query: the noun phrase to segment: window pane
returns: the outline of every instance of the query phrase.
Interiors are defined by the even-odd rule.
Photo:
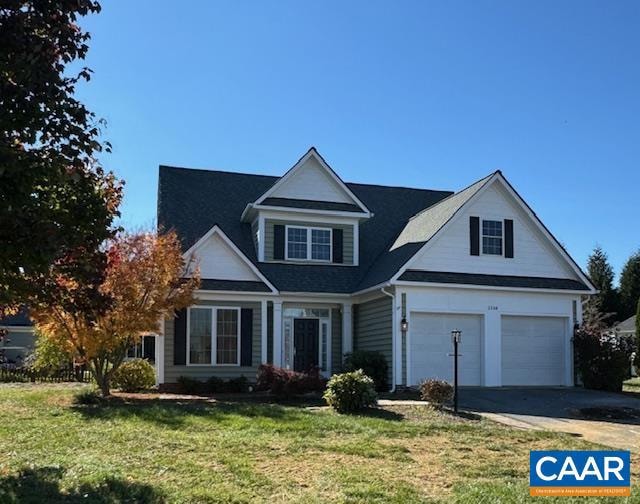
[[[326,230],[312,229],[311,238],[311,247],[312,259],[317,260],[324,260],[329,261],[331,258],[331,234],[330,230]]]
[[[211,343],[212,311],[209,309],[193,308],[190,311],[190,335],[189,362],[192,364],[211,364]]]
[[[498,255],[502,255],[502,238],[486,237],[486,235],[483,239],[483,253],[485,254]]]
[[[322,324],[322,329],[321,336],[322,334],[321,343],[322,354],[321,361],[321,369],[325,372],[328,368],[328,363],[327,359],[328,355],[328,324],[324,322]]]
[[[238,364],[238,311],[234,309],[217,309],[216,356],[217,364]]]
[[[287,253],[289,259],[307,259],[307,228],[288,228],[287,235]]]
[[[483,220],[483,236],[487,236],[502,237],[502,221]]]

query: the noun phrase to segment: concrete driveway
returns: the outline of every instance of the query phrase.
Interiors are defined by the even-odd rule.
[[[629,394],[621,394],[587,390],[579,388],[508,388],[467,388],[460,391],[460,404],[463,409],[477,413],[493,420],[519,428],[560,431],[582,436],[589,441],[616,448],[640,452],[640,398]],[[611,413],[610,417],[603,417],[602,413]],[[595,414],[596,420],[592,419]]]

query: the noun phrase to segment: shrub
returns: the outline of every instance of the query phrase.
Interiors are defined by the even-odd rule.
[[[177,382],[182,393],[187,394],[198,394],[204,392],[206,385],[205,383],[196,379],[190,377],[184,376],[180,376],[177,381]]]
[[[593,325],[585,324],[576,329],[574,335],[574,343],[576,366],[585,388],[612,391],[621,391],[624,380],[628,377],[630,370],[630,360],[635,348],[635,343],[631,337],[617,335],[608,331],[604,331]]]
[[[382,352],[375,351],[358,350],[345,355],[345,371],[350,372],[362,369],[367,376],[371,377],[374,381],[377,392],[388,391],[388,364],[386,358]]]
[[[452,385],[445,381],[434,379],[429,379],[421,382],[419,387],[421,398],[426,401],[437,407],[442,407],[445,403],[450,402],[453,398],[454,390]]]
[[[315,368],[307,373],[302,373],[274,366],[270,364],[264,364],[259,367],[256,382],[256,391],[268,391],[275,395],[284,396],[290,396],[304,394],[310,392],[316,392],[323,391],[326,385],[326,381],[320,374],[319,368]]]
[[[239,377],[230,379],[223,383],[221,392],[232,393],[243,393],[248,391],[249,387],[249,383],[248,379],[244,376]]]
[[[377,396],[374,381],[361,370],[358,370],[332,376],[327,385],[327,388],[323,396],[327,403],[338,412],[343,413],[349,413],[357,411],[377,405]]]
[[[34,350],[25,360],[25,366],[41,375],[47,376],[51,376],[62,369],[67,369],[71,367],[73,360],[71,356],[59,343],[36,332],[36,341]]]
[[[112,381],[114,386],[125,392],[133,392],[150,389],[155,386],[156,381],[154,368],[147,360],[138,358],[123,363],[114,372]]]
[[[198,381],[194,388],[200,387],[205,389],[209,393],[219,393],[224,392],[224,387],[225,383],[224,380],[216,376],[212,376],[203,384]]]

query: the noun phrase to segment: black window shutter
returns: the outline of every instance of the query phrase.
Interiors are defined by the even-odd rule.
[[[505,258],[514,258],[514,245],[513,224],[513,220],[505,219],[504,222]]]
[[[470,254],[475,256],[479,256],[480,250],[480,228],[479,217],[470,216]]]
[[[187,310],[185,309],[177,311],[174,323],[174,365],[186,365],[186,350],[187,339],[186,335],[187,319]]]
[[[241,366],[252,366],[253,327],[253,310],[251,309],[241,308],[241,355],[240,362]]]
[[[285,256],[284,250],[285,248],[285,225],[274,225],[274,245],[273,260],[284,260]]]
[[[343,263],[343,230],[339,228],[334,228],[332,231],[332,256],[333,254],[332,261],[335,263]]]

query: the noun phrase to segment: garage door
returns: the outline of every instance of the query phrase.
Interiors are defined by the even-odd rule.
[[[412,313],[411,317],[410,338],[410,377],[411,385],[416,385],[421,381],[428,378],[437,378],[453,382],[453,367],[451,331],[457,329],[462,330],[462,341],[459,351],[461,355],[459,362],[459,384],[464,385],[482,385],[482,317],[478,315]]]
[[[514,385],[549,386],[565,384],[565,340],[567,319],[558,317],[538,317],[502,316],[502,385]]]

